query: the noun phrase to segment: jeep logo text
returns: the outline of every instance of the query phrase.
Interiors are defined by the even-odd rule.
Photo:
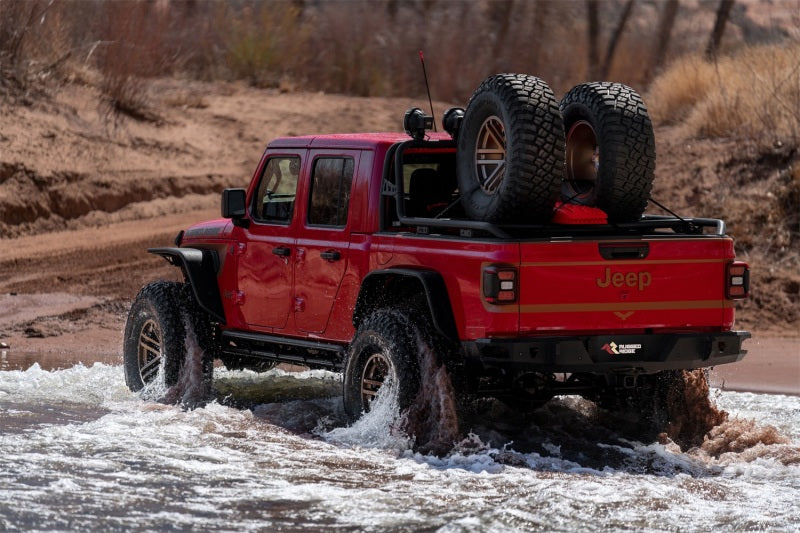
[[[626,273],[622,272],[612,272],[611,268],[607,267],[604,272],[604,276],[596,279],[597,286],[601,288],[606,288],[610,286],[617,287],[635,287],[640,291],[642,291],[651,284],[652,278],[650,272],[630,272]]]

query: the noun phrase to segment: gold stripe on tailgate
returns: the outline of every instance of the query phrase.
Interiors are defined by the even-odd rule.
[[[561,262],[525,262],[521,263],[520,268],[533,267],[558,267],[581,266],[604,266],[635,265],[640,266],[662,264],[666,265],[675,264],[697,264],[724,263],[730,260],[722,259],[691,259],[655,260],[640,259],[636,260],[599,260],[583,261]]]
[[[519,309],[520,313],[545,313],[578,312],[609,311],[674,310],[691,309],[717,309],[734,307],[734,302],[725,300],[700,300],[696,301],[672,301],[648,302],[601,303],[542,304],[532,304],[520,305]]]

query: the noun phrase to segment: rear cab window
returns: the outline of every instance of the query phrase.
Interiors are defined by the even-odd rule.
[[[315,160],[312,173],[307,222],[311,226],[325,226],[343,228],[347,225],[351,189],[354,175],[354,160],[350,157],[322,157]]]
[[[437,149],[429,151],[411,148],[403,154],[402,165],[403,187],[404,195],[403,206],[406,217],[435,218],[462,218],[463,214],[458,198],[459,194],[457,185],[455,151]],[[385,175],[382,190],[382,229],[390,231],[405,230],[399,225],[395,197],[395,176],[394,161],[391,161],[391,167]]]

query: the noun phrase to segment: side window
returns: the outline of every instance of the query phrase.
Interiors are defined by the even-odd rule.
[[[308,224],[313,225],[320,225],[342,227],[346,226],[351,187],[354,171],[354,161],[350,158],[320,158],[315,161],[312,178],[312,184],[308,214]]]
[[[289,223],[292,217],[300,168],[300,158],[295,156],[273,157],[267,162],[254,198],[253,213],[256,220],[265,222],[280,223]]]

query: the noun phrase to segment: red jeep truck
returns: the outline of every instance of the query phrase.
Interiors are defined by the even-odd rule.
[[[432,119],[417,109],[405,113],[405,133],[346,134],[279,138],[268,144],[247,189],[226,189],[222,195],[222,218],[193,225],[176,236],[175,247],[150,249],[182,269],[186,283],[157,281],[144,287],[133,303],[126,327],[124,351],[127,384],[133,391],[158,378],[172,385],[188,370],[184,355],[190,332],[204,352],[201,371],[209,384],[214,358],[231,368],[265,369],[284,362],[343,372],[344,408],[354,420],[365,411],[389,376],[398,387],[400,407],[408,407],[420,390],[422,350],[427,346],[448,370],[459,393],[494,396],[515,404],[538,405],[557,394],[579,394],[609,406],[650,406],[663,413],[669,388],[683,371],[740,361],[747,332],[733,331],[735,300],[748,296],[748,266],[735,260],[733,242],[721,220],[642,214],[649,198],[655,155],[650,122],[640,96],[623,84],[580,84],[558,103],[541,79],[509,74],[487,78],[464,109],[450,109],[444,116],[445,133],[430,133]]]

